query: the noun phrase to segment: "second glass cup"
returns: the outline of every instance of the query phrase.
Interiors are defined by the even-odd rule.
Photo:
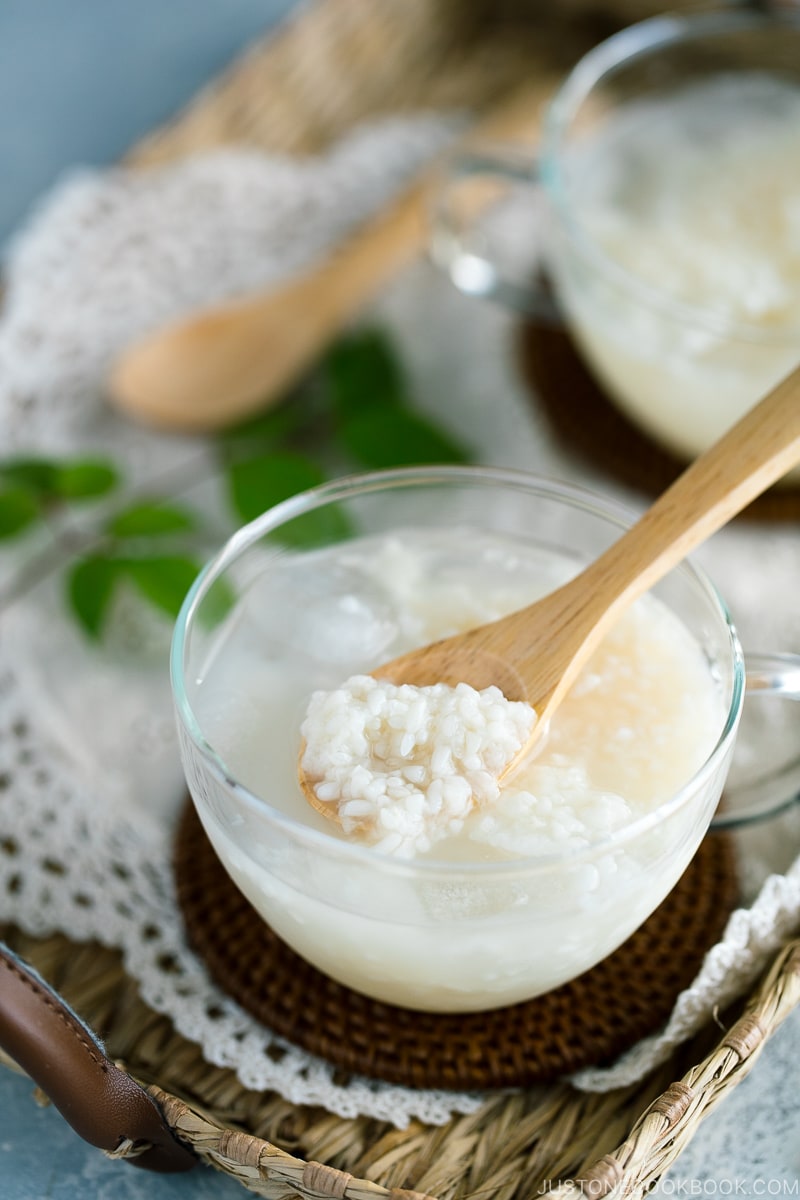
[[[546,301],[539,282],[542,266],[557,295],[559,313],[585,360],[609,398],[638,426],[685,460],[705,450],[800,361],[800,243],[796,233],[800,199],[800,15],[766,15],[734,8],[715,13],[655,18],[627,28],[591,50],[572,70],[548,108],[537,158],[494,147],[458,158],[434,216],[432,255],[460,289],[536,313]],[[469,203],[471,182],[476,176],[520,184],[519,202],[501,208],[494,222],[475,221]],[[535,203],[531,184],[539,185],[545,203]]]

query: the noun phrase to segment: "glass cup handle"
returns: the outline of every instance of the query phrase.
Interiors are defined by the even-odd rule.
[[[800,742],[793,757],[737,784],[726,785],[721,806],[711,823],[713,829],[732,829],[771,817],[800,799]],[[758,699],[778,698],[800,702],[800,655],[784,653],[747,653],[746,658],[746,706]]]
[[[539,242],[547,219],[547,208],[540,182],[540,167],[529,151],[523,153],[518,148],[498,146],[458,153],[445,167],[441,185],[434,198],[430,214],[429,254],[434,264],[444,272],[461,292],[467,295],[493,299],[508,308],[535,316],[539,320],[559,325],[563,323],[553,297],[542,276],[540,254],[524,280],[516,279],[502,265],[486,223],[480,220],[515,185],[525,189]]]

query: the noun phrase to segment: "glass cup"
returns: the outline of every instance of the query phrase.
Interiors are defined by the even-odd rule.
[[[800,14],[771,15],[732,10],[696,16],[655,18],[627,28],[591,50],[570,73],[548,108],[537,160],[498,147],[457,157],[433,216],[431,255],[464,293],[489,297],[553,319],[553,307],[540,282],[544,273],[556,296],[558,313],[604,392],[637,425],[684,460],[700,454],[800,361]],[[490,188],[489,177],[523,185],[491,220],[476,221],[469,196],[477,187]]]
[[[601,553],[632,521],[632,513],[585,490],[499,468],[428,467],[375,473],[334,482],[291,498],[238,531],[196,579],[176,623],[171,656],[171,676],[184,771],[199,817],[223,865],[262,918],[299,954],[332,977],[377,999],[413,1008],[444,1011],[482,1010],[524,1000],[573,978],[613,951],[645,920],[680,878],[714,817],[731,760],[747,683],[742,652],[724,603],[702,571],[684,563],[654,590],[695,636],[722,699],[722,729],[702,766],[656,809],[576,850],[499,862],[391,858],[345,837],[303,799],[297,780],[300,726],[311,688],[334,686],[392,656],[380,600],[351,578],[354,540],[409,528],[444,531],[452,553],[471,552],[476,531],[523,541],[547,563],[556,551],[572,574]],[[800,658],[776,655],[751,660],[749,681],[761,694],[800,696]],[[785,800],[798,771],[793,761],[781,781],[773,773],[769,804]],[[236,657],[226,638],[247,630]],[[320,549],[336,547],[337,563],[325,565]],[[764,800],[751,777],[745,801]]]

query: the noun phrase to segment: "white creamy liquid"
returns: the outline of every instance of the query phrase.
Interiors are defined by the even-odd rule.
[[[605,841],[673,796],[698,771],[720,734],[725,718],[724,701],[699,645],[667,607],[648,595],[634,606],[605,640],[556,714],[539,752],[514,776],[514,787],[489,807],[477,807],[460,830],[409,865],[365,849],[355,864],[337,857],[346,835],[311,809],[296,783],[301,724],[312,690],[331,687],[405,650],[521,607],[576,572],[576,563],[528,543],[467,531],[439,530],[351,542],[301,558],[284,557],[253,585],[229,617],[210,654],[192,704],[206,737],[235,778],[294,821],[324,833],[330,851],[299,852],[279,829],[271,835],[248,808],[231,823],[214,817],[214,803],[199,806],[207,831],[233,879],[278,933],[302,955],[337,979],[378,998],[408,1006],[452,1011],[484,1008],[528,998],[580,973],[615,948],[652,911],[683,871],[717,800],[721,779],[714,773],[694,799],[654,829],[613,845]],[[474,872],[493,863],[504,867],[489,877]]]
[[[580,227],[604,254],[643,289],[637,296],[617,286],[603,270],[586,269],[566,246],[560,279],[573,330],[584,354],[610,395],[641,425],[682,456],[691,457],[705,449],[800,361],[800,86],[759,73],[715,77],[654,101],[633,103],[611,117],[601,131],[578,144],[569,160],[570,193]],[[647,297],[648,288],[667,302],[711,314],[708,321],[682,316]]]

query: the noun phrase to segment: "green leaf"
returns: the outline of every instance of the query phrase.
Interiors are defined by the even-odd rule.
[[[67,577],[67,593],[69,604],[80,625],[92,638],[97,639],[100,635],[111,600],[115,584],[119,576],[119,564],[105,555],[91,555],[79,561],[70,568]]]
[[[332,349],[323,363],[323,371],[330,389],[334,408],[341,420],[347,420],[359,413],[376,407],[403,406],[408,400],[406,381],[399,361],[391,343],[384,334],[376,330],[366,330],[343,338]]]
[[[44,458],[31,457],[8,460],[0,464],[0,477],[47,501],[54,500],[78,500],[94,498],[108,493],[117,485],[119,477],[115,467],[103,461],[90,459],[60,462]]]
[[[107,532],[113,536],[120,538],[132,538],[146,536],[158,536],[191,530],[196,525],[193,515],[186,510],[170,504],[153,501],[144,501],[135,504],[114,516],[108,523]]]
[[[142,595],[158,608],[171,617],[177,616],[187,592],[200,570],[200,563],[188,556],[179,555],[116,559],[119,568],[133,583]]]
[[[323,474],[315,463],[301,455],[286,450],[273,453],[258,455],[228,467],[228,481],[232,503],[238,515],[246,522],[252,520],[271,507],[297,493],[319,484],[324,479]]]
[[[62,499],[69,500],[91,499],[108,494],[116,487],[119,481],[119,474],[112,465],[98,460],[78,460],[62,464],[56,468],[50,489]]]
[[[56,480],[59,470],[58,464],[48,459],[31,457],[7,460],[0,463],[0,477],[14,485],[41,496],[50,496],[54,494]]]
[[[318,485],[325,478],[318,466],[303,456],[287,451],[256,457],[231,466],[228,473],[232,499],[237,512],[245,521],[250,521],[268,509],[297,493]],[[319,509],[303,514],[283,524],[274,535],[275,540],[288,544],[302,546],[324,544],[341,539],[351,531],[351,522],[340,506],[326,505]]]
[[[365,411],[353,417],[341,428],[341,437],[350,454],[363,465],[372,468],[382,468],[430,463],[461,463],[469,461],[469,455],[465,448],[423,416],[406,409],[392,408],[383,410]]]
[[[0,491],[0,539],[10,538],[17,535],[37,520],[40,513],[39,507],[35,499],[27,489],[20,487],[12,487]]]
[[[294,394],[278,406],[222,431],[218,438],[224,446],[235,447],[240,443],[250,448],[254,445],[277,444],[300,430],[305,422],[305,414],[298,395]]]

